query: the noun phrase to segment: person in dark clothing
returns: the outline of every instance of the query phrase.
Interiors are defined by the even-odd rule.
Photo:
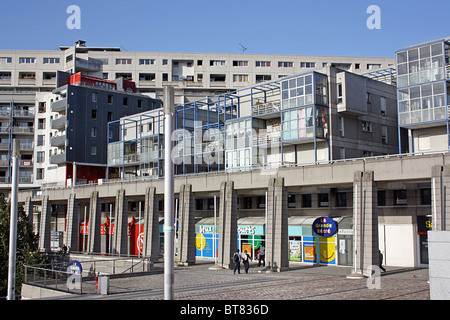
[[[240,274],[240,270],[241,256],[238,248],[234,254],[233,253],[234,269],[234,273],[235,275],[237,269],[238,273],[239,274]]]
[[[383,260],[383,255],[379,249],[379,266],[382,271],[383,269],[383,272],[386,272],[386,269],[382,266]]]
[[[251,258],[249,254],[248,255],[247,250],[245,250],[242,257],[242,261],[245,269],[246,274],[248,273],[249,267],[249,262]]]
[[[262,260],[262,265],[265,266],[265,249],[264,245],[261,244],[260,249],[259,257],[258,262],[258,266],[261,266],[261,262]]]

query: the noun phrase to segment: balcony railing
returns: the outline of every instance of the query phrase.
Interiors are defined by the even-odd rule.
[[[31,133],[31,135],[34,131],[34,127],[13,127],[13,132],[16,133]]]
[[[260,115],[275,112],[280,111],[280,101],[274,101],[272,102],[262,103],[252,106],[252,109],[253,115]]]
[[[66,160],[66,154],[64,153],[60,154],[50,156],[50,164],[57,164],[64,163]]]
[[[67,122],[67,117],[65,116],[63,116],[56,119],[52,120],[51,124],[51,128],[54,129],[59,129],[64,128]]]
[[[67,106],[67,99],[62,99],[57,101],[56,101],[51,104],[51,111],[56,112],[58,112],[64,110]]]
[[[58,135],[60,136],[56,136],[52,137],[50,141],[50,145],[53,147],[64,146],[66,142],[66,135]]]

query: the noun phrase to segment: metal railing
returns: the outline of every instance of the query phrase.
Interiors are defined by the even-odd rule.
[[[55,290],[77,294],[96,293],[96,275],[118,275],[152,271],[153,265],[149,258],[123,257],[124,258],[106,259],[101,259],[85,261],[79,259],[83,269],[82,274],[76,275],[68,271],[69,261],[39,265],[25,265],[25,270],[24,283]]]

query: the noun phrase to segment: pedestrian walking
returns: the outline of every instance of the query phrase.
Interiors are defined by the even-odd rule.
[[[264,267],[265,265],[265,249],[264,244],[263,246],[261,243],[260,248],[258,263],[258,267],[261,266],[261,260]]]
[[[239,274],[240,274],[240,270],[241,256],[238,248],[234,254],[233,253],[234,269],[234,273],[235,275],[237,269],[238,273]]]
[[[382,266],[383,260],[383,255],[379,249],[379,266],[382,271],[383,269],[383,272],[386,272],[386,269]]]
[[[242,260],[245,270],[246,274],[248,273],[249,267],[249,262],[251,258],[249,254],[248,255],[247,250],[245,250],[242,256]]]

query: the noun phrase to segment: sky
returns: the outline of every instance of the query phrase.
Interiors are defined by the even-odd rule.
[[[243,53],[242,46],[246,48],[245,53],[263,54],[393,57],[396,51],[415,44],[450,36],[450,0],[324,0],[320,1],[306,0],[131,0],[124,1],[110,0],[17,0],[13,1],[1,0],[2,26],[0,33],[0,49],[35,50],[57,50],[60,45],[72,45],[78,40],[85,40],[88,46],[120,47],[123,51],[168,52]],[[67,8],[74,4],[80,8],[79,20],[74,20],[73,11],[67,12]],[[379,22],[381,29],[369,29],[366,21]],[[366,10],[371,4],[379,7],[380,16]],[[68,29],[68,22],[80,21],[80,29]]]

